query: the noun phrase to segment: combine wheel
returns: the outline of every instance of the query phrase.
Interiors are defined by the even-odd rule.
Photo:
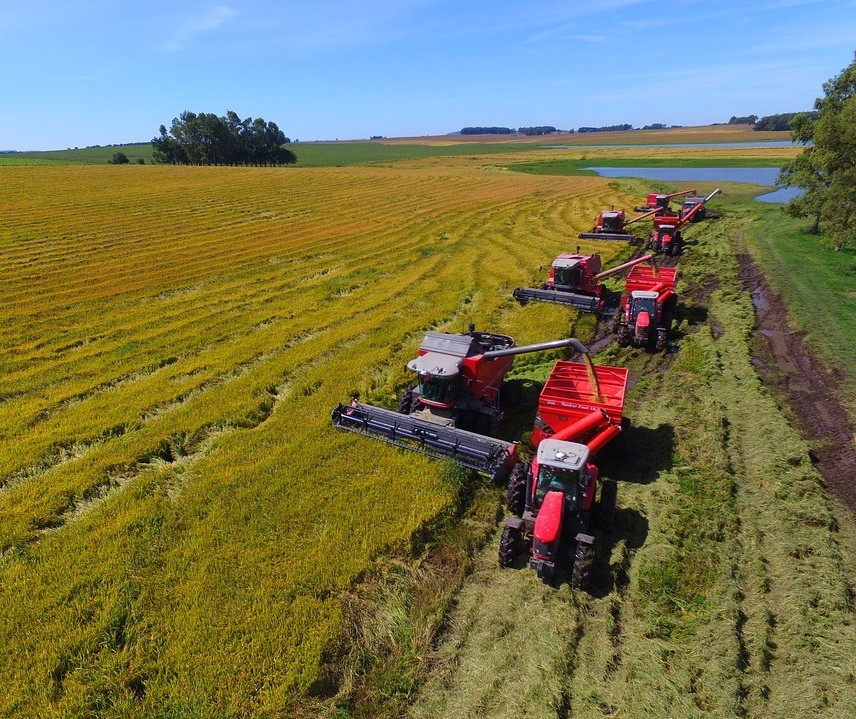
[[[597,508],[597,523],[600,529],[605,532],[611,532],[614,526],[617,500],[617,483],[613,480],[604,480],[602,484],[600,498]]]
[[[506,525],[501,536],[499,548],[499,564],[500,568],[507,568],[512,567],[518,556],[522,542],[522,533],[521,529],[511,526]]]
[[[400,413],[409,415],[418,407],[418,400],[414,395],[415,386],[411,385],[403,391],[399,399],[399,411]]]
[[[501,387],[500,396],[501,402],[503,407],[515,407],[519,405],[522,400],[523,394],[523,386],[521,380],[513,379],[504,382]]]
[[[524,463],[518,462],[512,469],[509,476],[506,499],[509,510],[518,517],[522,517],[525,508],[526,492],[526,468]]]
[[[577,542],[572,575],[572,586],[581,589],[587,589],[590,583],[590,572],[594,557],[594,546],[581,542]]]

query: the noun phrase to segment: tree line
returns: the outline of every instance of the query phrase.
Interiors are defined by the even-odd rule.
[[[804,113],[793,112],[776,114],[760,117],[754,114],[745,116],[732,116],[729,120],[727,124],[752,124],[755,131],[789,131],[793,129],[792,123],[795,117],[799,115],[807,114],[816,118],[816,113]]]
[[[285,146],[291,142],[275,123],[249,117],[242,120],[233,110],[219,117],[212,113],[195,113],[186,110],[178,118],[174,118],[168,131],[165,125],[159,127],[159,136],[152,139],[154,161],[162,163],[197,165],[236,165],[273,166],[291,164],[297,161],[296,155]]]
[[[812,218],[812,233],[823,233],[822,246],[837,250],[856,250],[856,54],[854,61],[838,75],[823,84],[824,96],[815,100],[814,112],[796,114],[791,121],[792,127],[791,140],[806,145],[799,155],[784,165],[777,180],[777,184],[784,187],[797,187],[804,190],[804,194],[790,201],[785,208],[788,215]]]

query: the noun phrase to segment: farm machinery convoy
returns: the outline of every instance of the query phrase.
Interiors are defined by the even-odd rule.
[[[507,485],[506,499],[511,515],[504,524],[499,547],[499,566],[512,567],[523,554],[529,556],[529,566],[546,581],[570,567],[572,585],[587,587],[598,532],[611,530],[616,507],[617,486],[614,480],[601,478],[594,460],[598,453],[621,433],[628,369],[594,364],[586,347],[573,337],[518,347],[509,335],[478,332],[472,324],[467,333],[426,332],[416,357],[405,366],[417,379],[401,393],[397,411],[352,400],[349,404],[339,404],[332,412],[333,425],[437,458],[448,458]],[[616,298],[600,280],[629,269],[611,324],[620,346],[633,345],[657,352],[668,346],[677,299],[675,291],[677,268],[658,267],[652,252],[603,271],[599,254],[582,254],[560,254],[551,265],[549,277],[541,288],[515,288],[513,295],[522,305],[535,300],[555,303],[600,315]],[[601,211],[595,229],[580,238],[636,240],[626,226],[647,217],[653,217],[652,249],[668,255],[678,254],[681,246],[680,226],[703,217],[706,203],[720,191],[699,198],[693,189],[667,195],[649,194],[644,214],[627,222],[623,211]],[[581,354],[583,362],[557,360],[540,394],[531,441],[535,456],[529,461],[521,460],[518,443],[494,437],[506,408],[520,402],[522,389],[518,381],[506,379],[515,355],[568,348]],[[689,194],[680,211],[671,210],[670,199]]]
[[[517,347],[510,337],[475,331],[472,326],[467,334],[426,333],[417,358],[406,365],[419,376],[418,384],[403,391],[398,412],[358,402],[338,405],[332,412],[333,425],[437,458],[450,458],[499,482],[508,482],[508,503],[515,515],[504,531],[500,549],[500,565],[509,567],[530,541],[531,565],[545,580],[553,575],[558,561],[576,547],[572,582],[584,587],[593,554],[596,515],[605,529],[615,507],[616,485],[600,480],[591,458],[620,432],[628,370],[603,366],[595,367],[585,346],[573,338]],[[521,462],[517,444],[490,436],[499,421],[503,397],[512,402],[520,397],[513,380],[503,380],[516,354],[570,347],[583,355],[584,362],[557,361],[544,387],[532,437],[537,446],[536,458],[528,465]],[[595,503],[596,485],[600,484],[599,500]]]

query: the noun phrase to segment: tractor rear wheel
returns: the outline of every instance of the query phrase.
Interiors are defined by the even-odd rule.
[[[602,484],[599,502],[597,506],[597,524],[600,529],[605,532],[611,532],[614,526],[617,501],[617,483],[613,480],[604,480]]]
[[[509,476],[506,498],[508,507],[511,512],[521,518],[525,509],[526,491],[526,467],[522,462],[518,462],[512,469]]]
[[[522,532],[519,528],[509,526],[505,526],[500,540],[499,551],[499,564],[500,568],[507,568],[512,567],[520,552],[523,537]]]
[[[581,589],[587,589],[590,583],[590,572],[594,557],[594,546],[580,542],[577,542],[571,582],[574,587]]]

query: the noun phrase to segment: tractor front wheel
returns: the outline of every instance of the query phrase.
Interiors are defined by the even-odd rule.
[[[505,526],[500,540],[498,560],[500,568],[507,568],[512,567],[520,552],[523,537],[521,529],[511,526]]]
[[[518,462],[512,469],[509,476],[506,499],[509,510],[516,516],[521,517],[525,509],[526,491],[526,467],[522,462]]]
[[[617,342],[620,347],[626,347],[630,345],[632,338],[632,334],[630,328],[625,324],[623,324],[618,327],[617,334]]]

